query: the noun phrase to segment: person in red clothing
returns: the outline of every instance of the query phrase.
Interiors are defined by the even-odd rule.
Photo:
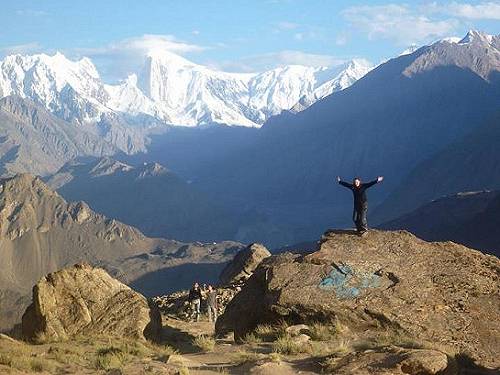
[[[375,180],[371,181],[367,183],[362,183],[361,179],[357,177],[353,179],[353,183],[352,184],[342,181],[338,175],[337,180],[339,184],[351,190],[353,194],[354,201],[353,216],[353,220],[356,226],[358,233],[363,234],[368,230],[367,217],[366,218],[368,206],[366,190],[384,179],[381,175]]]

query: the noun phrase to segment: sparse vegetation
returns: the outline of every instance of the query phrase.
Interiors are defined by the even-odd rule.
[[[40,358],[31,358],[29,362],[31,371],[36,372],[47,372],[51,373],[55,372],[56,368],[56,364],[52,361]]]
[[[72,366],[72,371],[76,368],[91,370],[106,370],[126,367],[129,363],[147,358],[151,358],[158,361],[167,361],[170,355],[177,354],[175,350],[169,346],[142,341],[115,337],[79,337],[71,340],[32,345],[17,341],[0,341],[0,365],[6,366],[16,370],[27,372],[37,372],[58,373],[64,370],[68,366]]]
[[[233,361],[237,364],[241,364],[251,362],[256,362],[263,358],[264,356],[265,355],[261,354],[255,352],[243,351],[239,351],[233,355]]]
[[[255,332],[251,332],[253,333],[247,333],[242,340],[243,343],[248,344],[257,344],[262,342],[263,340],[264,339]]]
[[[121,369],[125,364],[128,360],[128,354],[120,348],[112,346],[99,349],[96,356],[94,364],[94,368],[100,370]]]
[[[405,333],[393,331],[388,331],[380,335],[363,340],[358,341],[353,344],[353,347],[357,350],[366,350],[391,346],[391,345],[409,349],[419,349],[424,347],[423,343],[411,337]]]
[[[284,335],[280,336],[272,345],[273,352],[289,355],[293,355],[296,354],[309,352],[311,347],[307,344],[299,343],[293,339],[290,335]]]
[[[336,326],[331,325],[323,323],[318,322],[310,325],[309,327],[310,335],[311,339],[315,341],[330,341],[335,337],[337,333]]]
[[[273,352],[268,355],[270,356],[268,356],[271,361],[274,362],[278,363],[282,361],[282,358],[280,354],[275,352]]]
[[[190,373],[189,369],[187,367],[183,367],[178,370],[178,375],[189,375]]]
[[[215,339],[212,337],[205,335],[200,335],[193,340],[193,344],[197,347],[202,351],[205,352],[212,352],[215,346]]]
[[[259,325],[255,328],[254,333],[255,335],[263,341],[267,342],[274,341],[277,337],[278,328],[268,324],[262,324],[264,325]]]
[[[156,345],[152,344],[153,349],[154,347],[155,355],[155,359],[156,359],[163,362],[167,362],[170,356],[176,354],[178,354],[177,350],[176,350],[170,346],[166,345]]]

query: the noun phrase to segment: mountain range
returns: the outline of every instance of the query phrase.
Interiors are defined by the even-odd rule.
[[[138,228],[144,233],[151,237],[174,238],[178,240],[217,241],[233,238],[242,219],[235,214],[224,209],[177,175],[158,163],[144,163],[137,166],[132,166],[109,157],[79,159],[68,163],[47,180],[47,184],[69,201],[85,201],[94,210]]]
[[[60,53],[50,56],[43,54],[29,56],[15,55],[5,57],[0,63],[0,97],[15,95],[30,99],[42,105],[52,113],[66,120],[82,123],[99,123],[105,117],[117,117],[122,120],[142,123],[144,114],[173,125],[192,126],[218,124],[259,127],[271,116],[294,107],[303,108],[331,93],[346,88],[373,68],[366,60],[357,59],[335,67],[309,67],[297,65],[284,66],[260,73],[245,74],[229,73],[213,70],[205,66],[196,64],[172,52],[157,50],[150,51],[140,72],[132,74],[116,85],[105,84],[90,59],[84,58],[78,61],[71,61]]]
[[[15,177],[0,180],[0,257],[2,261],[2,271],[0,275],[0,330],[11,328],[14,323],[18,322],[22,312],[29,302],[32,287],[43,275],[69,265],[83,261],[106,268],[114,276],[144,292],[156,294],[189,287],[192,281],[178,276],[184,273],[194,273],[203,276],[203,282],[216,282],[219,271],[243,245],[233,242],[223,242],[215,244],[187,243],[171,240],[148,238],[135,228],[95,212],[82,202],[69,203],[51,189],[40,179],[24,173]],[[163,283],[154,282],[162,277]]]
[[[264,227],[252,233],[264,241],[292,244],[316,237],[315,228],[351,225],[351,196],[336,184],[335,178],[338,174],[346,180],[358,176],[367,181],[381,174],[386,177],[383,183],[369,191],[371,211],[392,193],[420,163],[453,145],[487,123],[498,111],[500,100],[500,63],[499,36],[492,36],[473,31],[460,40],[443,40],[390,60],[378,66],[348,88],[334,93],[295,114],[286,112],[267,121],[253,142],[223,159],[194,171],[198,186],[216,199],[229,201],[235,206],[252,206],[266,218]],[[448,164],[440,167],[444,174],[451,173],[466,181],[467,175],[460,165]],[[438,174],[426,179],[426,170],[422,169],[422,183],[439,184],[440,179]],[[411,200],[412,185],[404,188]],[[451,191],[442,193],[455,193],[453,184],[445,184]],[[492,127],[498,128],[498,122],[493,122]],[[492,139],[491,153],[495,152]]]
[[[370,190],[369,223],[386,222],[444,195],[471,190],[500,190],[496,174],[500,62],[499,37],[471,30],[463,39],[447,38],[405,53],[379,65],[354,82],[355,64],[336,69],[285,67],[259,74],[241,75],[213,71],[166,52],[152,53],[146,61],[143,71],[117,85],[104,85],[89,61],[71,62],[60,78],[49,65],[66,66],[68,60],[61,55],[30,58],[34,65],[22,63],[24,57],[4,59],[2,71],[2,95],[15,94],[2,99],[4,120],[1,127],[0,152],[4,175],[27,171],[57,180],[62,175],[73,175],[73,180],[54,187],[71,199],[86,199],[90,205],[129,224],[138,225],[150,235],[174,235],[186,240],[221,238],[225,236],[243,242],[260,241],[273,248],[316,239],[323,227],[351,225],[351,197],[334,183],[337,174],[347,180],[357,175],[366,180],[382,174],[386,177],[383,183]],[[164,109],[168,107],[170,119],[204,113],[209,103],[211,110],[224,103],[224,117],[240,105],[240,99],[251,107],[253,102],[264,115],[253,117],[255,112],[245,110],[249,126],[226,126],[214,124],[214,113],[183,124],[212,126],[167,126]],[[149,181],[168,180],[146,204],[133,187],[154,191],[156,182],[148,187],[134,175],[159,164],[169,172],[163,177],[157,176]],[[81,161],[88,156],[102,160],[107,157],[126,165],[127,171],[117,170],[108,176],[94,176],[92,162]],[[145,206],[134,215],[120,203],[113,193],[127,197],[131,207]],[[114,189],[98,191],[93,187],[117,177]],[[193,101],[187,107],[201,109],[194,112],[180,110],[186,98]],[[163,104],[142,111],[145,102]],[[213,219],[209,226],[199,225],[207,216]],[[297,89],[295,78],[308,90]],[[291,80],[283,92],[284,77]],[[248,96],[249,82],[256,89]],[[112,104],[119,90],[123,97]],[[129,102],[129,92],[139,95]],[[184,224],[196,230],[182,230]],[[259,129],[258,117],[265,121]],[[215,237],[204,237],[209,230]],[[110,197],[109,203],[99,195]],[[63,94],[71,94],[66,102]]]

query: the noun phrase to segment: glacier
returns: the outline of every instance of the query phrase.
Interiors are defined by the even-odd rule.
[[[181,56],[165,50],[156,50],[147,54],[143,68],[116,84],[107,84],[102,80],[96,67],[88,57],[73,61],[59,52],[51,56],[45,54],[8,56],[0,61],[0,97],[14,95],[31,99],[65,120],[86,123],[98,123],[103,117],[148,115],[166,124],[192,127],[216,124],[259,127],[270,117],[286,110],[299,111],[330,94],[350,86],[374,67],[368,62],[359,58],[335,67],[315,67],[296,65],[281,66],[271,70],[255,73],[231,73],[215,70],[192,62]]]

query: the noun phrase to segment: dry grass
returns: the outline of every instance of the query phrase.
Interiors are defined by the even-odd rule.
[[[268,357],[271,361],[272,362],[280,363],[282,360],[282,358],[280,354],[276,352],[273,352],[269,354]]]
[[[264,341],[262,337],[255,332],[251,332],[253,333],[247,333],[241,341],[245,344],[258,344],[263,342]]]
[[[335,338],[337,334],[337,329],[336,325],[331,325],[317,322],[312,324],[309,326],[310,336],[312,340],[317,341],[329,341]]]
[[[252,363],[256,362],[265,357],[263,354],[255,353],[257,352],[243,351],[238,351],[232,355],[233,362],[238,365],[246,363]]]
[[[111,346],[102,348],[97,351],[94,363],[94,368],[98,370],[122,369],[126,363],[130,361],[130,355],[122,348]]]
[[[273,352],[288,355],[293,355],[301,353],[307,353],[311,351],[311,347],[308,342],[307,344],[299,343],[293,339],[290,335],[282,335],[272,344],[272,348]]]
[[[193,345],[197,347],[203,352],[210,352],[214,350],[215,346],[216,343],[214,338],[206,335],[200,335],[193,340]]]
[[[267,324],[263,324],[256,327],[253,333],[253,334],[261,340],[267,342],[274,341],[277,337],[277,328],[271,325]]]
[[[79,337],[71,340],[33,345],[18,341],[0,340],[0,364],[15,370],[30,372],[63,373],[71,368],[71,372],[83,372],[83,369],[94,371],[99,370],[107,370],[115,368],[122,368],[134,361],[139,362],[146,358],[166,361],[170,355],[176,353],[171,347],[158,345],[144,341],[111,337]]]
[[[367,350],[381,348],[389,346],[397,346],[402,348],[411,349],[422,349],[425,345],[420,341],[416,340],[407,334],[405,333],[393,331],[387,331],[380,335],[362,340],[360,340],[353,344],[353,348],[357,350]]]

